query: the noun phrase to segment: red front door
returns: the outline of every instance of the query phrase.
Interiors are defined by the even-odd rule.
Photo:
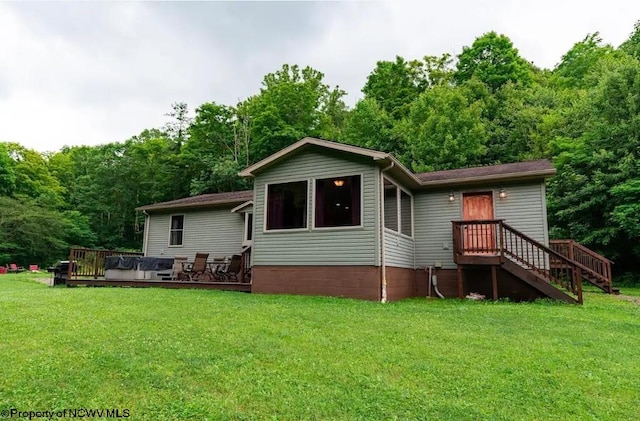
[[[491,253],[495,252],[495,224],[485,223],[478,223],[465,225],[464,240],[464,250],[468,253]],[[493,206],[493,196],[491,192],[483,192],[481,193],[467,193],[463,194],[463,219],[466,221],[483,221],[494,219]]]

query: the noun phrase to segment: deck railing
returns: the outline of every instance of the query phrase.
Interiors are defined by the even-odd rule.
[[[78,277],[85,278],[91,277],[97,279],[105,275],[105,258],[112,256],[144,256],[143,252],[126,252],[113,250],[78,248],[72,248],[69,257],[69,266],[68,279],[72,279],[72,275],[77,279]]]
[[[551,283],[558,285],[577,296],[578,302],[582,303],[582,280],[581,271],[585,269],[581,264],[571,261],[566,257],[510,226],[502,220],[477,220],[475,221],[453,221],[454,258],[456,262],[462,261],[464,256],[475,256],[479,258],[483,256],[497,258],[501,261],[508,259]]]
[[[550,248],[571,260],[581,264],[584,268],[582,275],[589,280],[608,292],[611,293],[613,288],[611,266],[613,262],[603,256],[572,240],[550,240]]]

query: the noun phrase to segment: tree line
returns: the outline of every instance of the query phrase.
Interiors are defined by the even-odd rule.
[[[590,34],[571,48],[553,69],[541,69],[521,56],[508,37],[491,31],[478,37],[457,56],[445,55],[378,61],[362,88],[363,97],[351,108],[345,102],[346,91],[325,84],[323,73],[313,68],[287,64],[264,77],[260,91],[235,105],[210,102],[198,105],[192,118],[187,104],[178,102],[170,106],[165,127],[147,129],[127,140],[96,146],[71,146],[52,153],[39,153],[10,142],[0,143],[0,262],[47,263],[65,256],[70,246],[140,249],[144,217],[134,210],[137,206],[200,194],[251,188],[247,181],[236,176],[239,170],[309,135],[393,153],[408,167],[416,172],[548,158],[559,172],[548,184],[548,211],[551,237],[572,238],[615,260],[617,273],[633,278],[640,265],[640,95],[640,20],[626,41],[616,48],[603,42],[598,33]]]

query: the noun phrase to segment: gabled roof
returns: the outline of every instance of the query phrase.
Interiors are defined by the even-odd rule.
[[[411,171],[407,168],[391,154],[351,145],[310,137],[305,137],[299,141],[248,167],[239,173],[240,176],[247,177],[253,176],[258,172],[271,166],[281,161],[290,155],[310,146],[315,146],[371,158],[374,161],[381,166],[388,167],[390,173],[410,187],[415,188],[419,186],[420,182]]]
[[[436,186],[456,184],[475,183],[504,179],[512,181],[536,178],[543,178],[549,176],[555,175],[556,171],[550,161],[544,160],[529,161],[488,166],[449,170],[428,172],[416,174],[422,186]]]
[[[170,209],[201,207],[210,207],[226,205],[242,204],[243,203],[253,199],[253,190],[246,190],[244,191],[240,191],[220,193],[208,194],[201,195],[180,199],[148,205],[136,208],[136,210],[147,211],[152,211]]]
[[[368,156],[375,160],[387,159],[390,155],[387,153],[345,144],[309,137],[305,137],[299,141],[275,153],[248,167],[239,173],[240,176],[246,177],[255,175],[256,172],[269,166],[283,159],[294,152],[309,145],[313,145],[363,156]]]

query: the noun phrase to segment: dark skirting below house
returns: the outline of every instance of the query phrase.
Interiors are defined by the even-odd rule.
[[[270,293],[308,295],[331,296],[379,301],[381,292],[380,283],[380,267],[372,266],[252,266],[252,293]]]
[[[374,266],[254,266],[252,283],[226,282],[198,282],[141,280],[70,279],[65,283],[69,286],[102,286],[213,289],[260,293],[329,296],[379,301],[381,297],[381,268]],[[488,300],[493,297],[493,284],[490,266],[462,267],[462,284],[458,283],[457,269],[437,269],[433,272],[437,277],[438,290],[445,298],[455,298],[472,293],[484,294]],[[388,302],[414,297],[429,297],[428,271],[393,267],[386,267]],[[497,286],[498,298],[507,298],[513,301],[529,301],[548,296],[528,283],[497,266]],[[435,288],[431,287],[431,297],[437,297]]]

